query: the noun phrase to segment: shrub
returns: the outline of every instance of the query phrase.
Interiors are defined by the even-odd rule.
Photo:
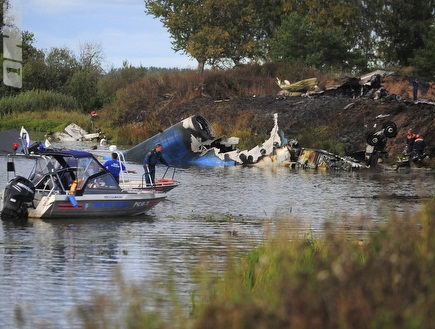
[[[78,109],[78,103],[73,97],[49,91],[42,91],[39,90],[35,91],[27,91],[14,96],[0,98],[0,116],[9,115],[13,113],[28,112],[47,111],[52,109],[61,108],[67,111],[72,111]]]

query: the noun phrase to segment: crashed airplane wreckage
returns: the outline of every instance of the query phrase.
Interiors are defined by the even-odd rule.
[[[127,161],[143,162],[145,154],[159,143],[163,145],[163,157],[170,165],[182,167],[194,165],[207,167],[220,166],[232,166],[236,164],[237,152],[235,145],[238,144],[239,139],[234,137],[226,139],[222,138],[216,139],[216,134],[210,123],[204,117],[195,115],[187,118],[143,142],[124,152],[124,156]]]
[[[343,157],[321,150],[300,147],[297,140],[287,140],[278,126],[278,115],[274,114],[274,125],[268,140],[250,150],[241,151],[236,148],[239,140],[237,137],[215,139],[215,132],[210,123],[201,116],[192,116],[187,118],[145,141],[124,152],[125,160],[142,163],[145,154],[159,143],[163,145],[163,158],[172,166],[184,167],[193,165],[206,167],[239,165],[256,166],[290,166],[296,168],[328,169],[351,170],[375,167],[379,158],[383,156],[387,138],[394,138],[397,134],[397,126],[392,122],[387,122],[383,125],[381,130],[367,136],[367,145],[363,159],[357,160],[350,157]]]
[[[101,139],[102,135],[101,130],[94,133],[89,133],[76,124],[71,122],[65,129],[65,133],[61,132],[57,132],[49,134],[52,138],[61,141],[65,142],[72,141],[89,141]]]
[[[276,83],[281,89],[277,95],[279,98],[294,97],[306,97],[322,95],[331,95],[333,96],[342,95],[354,98],[361,97],[378,100],[393,101],[399,101],[402,99],[401,95],[391,94],[382,86],[382,79],[387,76],[394,75],[393,71],[376,70],[360,77],[346,77],[342,79],[342,81],[334,85],[324,86],[315,78],[311,78],[291,83],[287,80],[282,80],[276,77]]]

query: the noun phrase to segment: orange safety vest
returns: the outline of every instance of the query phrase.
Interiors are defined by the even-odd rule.
[[[71,185],[69,193],[73,195],[75,195],[76,190],[77,186],[77,180],[74,180]]]

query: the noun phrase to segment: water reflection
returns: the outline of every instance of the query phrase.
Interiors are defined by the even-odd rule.
[[[191,275],[192,268],[201,261],[216,268],[222,267],[229,250],[248,250],[262,241],[267,231],[284,230],[295,233],[323,234],[325,222],[331,221],[364,237],[370,230],[373,223],[382,222],[394,212],[415,212],[423,205],[420,198],[400,198],[395,196],[434,196],[435,187],[433,174],[361,173],[298,171],[287,168],[269,168],[223,167],[219,168],[191,168],[178,170],[176,177],[182,184],[169,193],[167,198],[146,215],[133,218],[46,221],[30,220],[25,226],[1,221],[0,230],[0,290],[0,310],[3,326],[10,328],[18,327],[13,311],[21,307],[24,311],[24,328],[71,328],[80,327],[79,319],[71,313],[75,305],[85,303],[94,291],[101,292],[112,291],[114,274],[119,270],[127,280],[142,282],[143,289],[152,291],[155,283],[173,279],[169,272],[175,273],[177,291],[187,296],[196,288]],[[21,158],[16,165],[19,174],[25,175],[27,163]],[[140,174],[144,170],[140,164],[128,164]],[[0,162],[0,172],[5,172],[6,165],[4,157]],[[1,191],[6,183],[4,178],[0,183]]]
[[[386,206],[389,210],[402,212],[411,207],[414,201],[385,199],[384,197],[393,195],[422,196],[432,195],[434,191],[433,182],[433,176],[405,176],[395,173],[378,174],[362,173],[333,173],[302,171],[297,171],[287,168],[270,168],[266,169],[254,168],[232,167],[207,169],[186,170],[181,173],[182,187],[175,190],[168,201],[157,207],[156,211],[168,211],[173,214],[183,217],[189,216],[188,210],[201,214],[227,213],[257,218],[270,218],[296,216],[305,220],[320,224],[327,220],[333,220],[342,216],[367,216],[374,220],[379,219],[379,214],[384,213]]]

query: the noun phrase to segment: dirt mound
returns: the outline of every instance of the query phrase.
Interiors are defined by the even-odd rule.
[[[384,78],[382,84],[385,89],[390,93],[393,94],[401,95],[403,99],[412,99],[412,79],[405,79],[392,75]],[[435,90],[433,82],[429,82],[419,81],[419,98],[424,100],[435,101]]]

